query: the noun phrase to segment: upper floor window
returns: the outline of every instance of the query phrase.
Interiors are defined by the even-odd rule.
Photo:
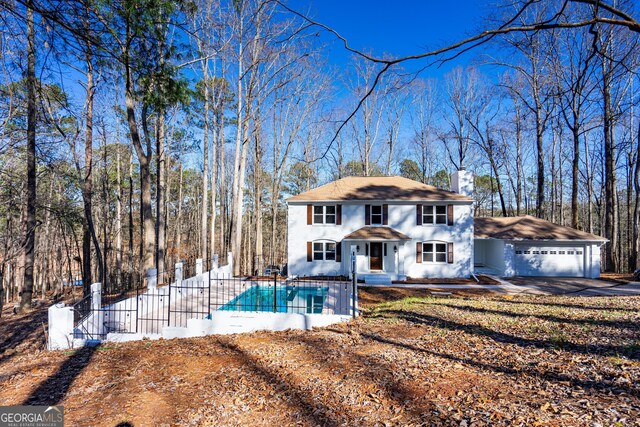
[[[371,224],[374,225],[382,225],[383,223],[383,209],[382,205],[371,205]]]
[[[336,206],[332,205],[316,205],[314,207],[313,224],[336,224]]]
[[[422,254],[424,262],[447,263],[447,243],[427,242],[429,243],[423,243],[423,250]]]
[[[423,224],[447,224],[447,205],[424,205],[423,208]]]
[[[388,225],[388,204],[372,205],[366,204],[364,212],[365,216],[364,217],[365,225],[369,226],[370,225],[379,226],[384,225]]]

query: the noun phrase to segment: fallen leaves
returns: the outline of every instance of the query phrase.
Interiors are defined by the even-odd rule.
[[[68,388],[61,401],[70,424],[112,425],[126,421],[136,425],[160,424],[179,425],[453,425],[458,426],[509,425],[637,425],[640,417],[638,298],[520,297],[433,297],[402,294],[397,300],[378,301],[372,296],[363,317],[349,323],[308,331],[262,332],[252,334],[116,344],[100,347],[84,365],[70,364],[79,353],[45,352],[36,354],[19,351],[0,361],[0,405],[19,404],[29,397],[45,404],[48,396],[34,396],[35,391]],[[73,365],[73,374],[55,376],[59,368]]]

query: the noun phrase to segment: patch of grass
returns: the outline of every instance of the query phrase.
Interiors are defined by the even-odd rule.
[[[563,348],[569,344],[570,344],[570,341],[568,336],[564,333],[559,331],[554,331],[556,332],[551,333],[549,337],[549,340],[551,344],[555,347],[559,348]]]
[[[628,355],[640,354],[640,342],[637,341],[635,342],[624,346],[624,349],[625,353],[630,354]]]

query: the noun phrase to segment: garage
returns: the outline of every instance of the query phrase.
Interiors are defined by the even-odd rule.
[[[565,246],[540,244],[515,244],[515,275],[522,276],[541,276],[564,277],[584,277],[585,273],[585,263],[586,251],[584,245]]]
[[[607,239],[584,231],[553,223],[546,220],[526,215],[518,217],[474,217],[474,267],[476,271],[505,277],[520,276],[569,277],[600,278],[601,248],[606,243]]]

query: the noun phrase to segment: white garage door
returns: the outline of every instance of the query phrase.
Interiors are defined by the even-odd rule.
[[[584,246],[575,246],[531,245],[520,244],[515,246],[515,259],[516,275],[527,276],[554,276],[577,277],[584,277],[585,253],[586,252]]]

